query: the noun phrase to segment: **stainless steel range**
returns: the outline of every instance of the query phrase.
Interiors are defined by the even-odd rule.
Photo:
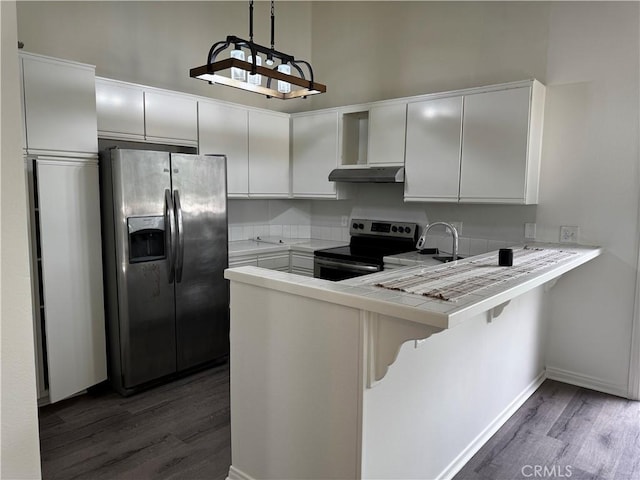
[[[324,249],[315,251],[314,258],[314,277],[323,279],[336,281],[377,272],[383,270],[383,257],[415,250],[416,242],[418,238],[418,224],[412,223],[359,219],[353,219],[350,228],[350,242],[348,246]]]

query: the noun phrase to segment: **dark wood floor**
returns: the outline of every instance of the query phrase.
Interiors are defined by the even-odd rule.
[[[40,409],[40,436],[43,479],[155,479],[224,479],[228,473],[231,457],[230,432],[229,369],[227,363],[126,398],[108,389],[72,398]]]
[[[229,391],[229,365],[222,365],[127,398],[106,391],[84,395],[39,409],[43,479],[154,479],[200,479],[213,480],[225,478],[230,464]],[[540,388],[467,464],[456,476],[456,480],[567,479],[576,480],[640,480],[640,402],[635,402],[548,380]]]
[[[640,480],[640,403],[553,381],[547,380],[490,440],[482,448],[454,478],[458,480],[538,479],[605,480]]]

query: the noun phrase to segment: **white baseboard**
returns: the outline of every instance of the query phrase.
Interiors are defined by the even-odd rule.
[[[546,374],[547,378],[601,392],[606,393],[625,398],[628,398],[629,393],[627,385],[618,385],[610,383],[594,377],[552,367],[546,367]]]
[[[226,479],[227,480],[257,480],[252,477],[246,474],[233,466],[230,466],[229,471],[229,473]]]
[[[466,464],[480,449],[509,419],[539,387],[546,378],[626,398],[628,394],[628,385],[615,385],[589,376],[547,366],[546,371],[541,372],[484,430],[437,476],[436,480],[450,479],[463,468]],[[254,480],[256,479],[231,466],[226,480]]]
[[[438,480],[450,479],[464,467],[464,466],[480,449],[507,421],[525,402],[538,388],[542,384],[546,378],[544,370],[483,430],[436,478]]]

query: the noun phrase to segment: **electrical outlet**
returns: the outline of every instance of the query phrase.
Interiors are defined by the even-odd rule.
[[[536,238],[536,223],[525,223],[525,231],[524,235],[525,239],[530,240],[535,240]]]
[[[344,227],[348,226],[348,216],[344,215],[342,216],[341,217],[341,226]]]
[[[579,226],[560,226],[560,243],[578,243],[579,231]]]

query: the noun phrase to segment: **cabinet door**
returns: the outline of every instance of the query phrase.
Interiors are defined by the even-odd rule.
[[[464,121],[460,191],[460,201],[508,203],[523,203],[525,194],[530,95],[530,86],[505,90],[482,93],[465,96]]]
[[[406,126],[407,104],[397,104],[371,107],[369,111],[368,144],[368,164],[403,164],[405,156],[405,140]]]
[[[462,96],[412,103],[408,104],[405,170],[405,188],[404,197],[405,201],[434,201],[457,202],[459,190],[461,132],[462,110]]]
[[[97,153],[97,134],[95,84],[95,72],[92,67],[58,60],[22,55],[25,118],[26,122],[26,142],[28,150],[92,153]]]
[[[289,116],[249,110],[249,194],[258,196],[281,197],[288,197],[290,180],[289,137]]]
[[[196,144],[197,140],[197,101],[193,98],[187,96],[151,91],[145,91],[144,97],[145,111],[145,132],[147,140],[170,140],[174,143]]]
[[[292,117],[293,133],[292,190],[294,196],[307,197],[336,198],[336,184],[328,180],[329,173],[337,167],[338,149],[338,112],[333,112]]]
[[[301,252],[297,252],[291,251],[291,259],[290,263],[291,267],[291,273],[312,277],[314,273],[314,255],[311,253]]]
[[[102,255],[97,162],[61,161],[37,160],[37,180],[41,235],[42,275],[47,357],[49,377],[49,394],[51,402],[60,400],[107,379],[106,351],[102,272]]]
[[[145,132],[144,117],[144,93],[142,88],[118,82],[102,79],[96,79],[96,98],[98,122],[98,130],[101,137],[129,138],[135,140],[143,140]]]
[[[279,253],[263,255],[259,255],[257,264],[259,267],[276,270],[285,271],[289,271],[290,267],[290,256],[288,251],[284,253]]]
[[[233,107],[221,104],[199,102],[199,154],[225,154],[227,158],[227,190],[229,196],[244,197],[248,196],[248,114],[246,109]]]

